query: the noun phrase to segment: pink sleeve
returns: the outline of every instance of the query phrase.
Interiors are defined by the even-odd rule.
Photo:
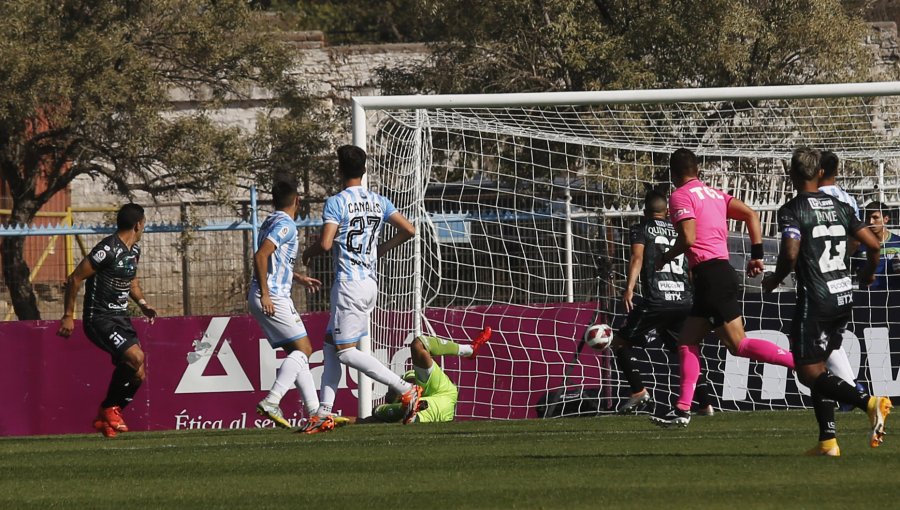
[[[684,220],[697,218],[696,217],[692,201],[689,193],[680,193],[676,191],[671,196],[669,206],[670,216],[672,223],[676,224]]]
[[[723,195],[726,206],[727,208],[727,206],[734,197],[722,190],[719,191]]]

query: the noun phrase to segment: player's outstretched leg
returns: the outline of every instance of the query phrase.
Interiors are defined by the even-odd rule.
[[[492,328],[486,327],[472,340],[471,344],[460,344],[448,339],[433,336],[421,335],[417,338],[425,347],[428,352],[431,356],[442,356],[447,355],[463,357],[474,359],[478,356],[480,350],[490,339],[492,335]]]

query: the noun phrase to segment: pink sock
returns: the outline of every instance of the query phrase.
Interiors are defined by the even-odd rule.
[[[687,346],[678,346],[680,361],[680,395],[676,405],[680,409],[684,411],[689,411],[692,403],[696,385],[700,375],[699,345],[691,345]]]
[[[793,370],[795,366],[792,354],[788,351],[779,347],[773,343],[762,339],[744,338],[739,345],[737,353],[739,356],[748,358],[754,360],[787,367]]]

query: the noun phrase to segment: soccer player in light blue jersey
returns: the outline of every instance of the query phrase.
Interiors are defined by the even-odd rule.
[[[321,286],[321,281],[293,272],[298,249],[297,230],[295,220],[298,208],[299,196],[295,185],[284,181],[275,181],[272,193],[276,211],[268,216],[260,228],[258,236],[258,249],[254,257],[255,273],[252,280],[248,297],[250,311],[265,333],[272,348],[281,347],[288,353],[277,372],[275,381],[268,395],[257,406],[257,413],[270,419],[278,426],[289,429],[292,425],[284,418],[280,408],[280,401],[290,388],[296,386],[309,416],[316,412],[319,406],[315,385],[309,369],[309,359],[312,349],[304,324],[293,303],[291,296],[292,283],[296,281],[311,291],[317,291]]]
[[[377,295],[377,259],[390,250],[413,237],[416,229],[394,206],[390,200],[363,187],[362,180],[366,170],[366,154],[361,148],[350,145],[338,147],[339,174],[344,190],[325,201],[324,222],[319,240],[304,251],[302,259],[307,266],[311,258],[331,251],[334,260],[335,278],[331,293],[330,318],[323,347],[324,363],[319,410],[303,430],[308,434],[330,430],[336,426],[331,412],[342,371],[341,362],[385,385],[401,397],[404,424],[410,423],[415,419],[422,388],[405,381],[370,354],[362,352],[356,348],[361,338],[369,334],[369,316],[374,309]],[[396,233],[389,239],[379,244],[379,235],[386,221],[396,228]]]

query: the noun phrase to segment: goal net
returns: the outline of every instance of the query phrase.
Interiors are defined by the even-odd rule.
[[[760,212],[764,230],[767,270],[773,270],[778,247],[774,212],[794,193],[786,174],[792,149],[803,145],[835,152],[841,161],[838,183],[863,205],[876,199],[892,207],[900,203],[900,83],[617,92],[355,98],[354,141],[370,153],[368,185],[388,197],[417,227],[419,235],[381,260],[379,305],[372,319],[371,350],[399,374],[409,366],[409,344],[416,334],[432,334],[466,343],[487,325],[496,332],[486,352],[475,361],[446,356],[436,360],[459,388],[457,417],[504,419],[612,413],[629,394],[611,353],[577,348],[586,328],[597,321],[621,327],[625,314],[621,300],[630,250],[627,228],[641,219],[643,197],[650,187],[669,193],[668,159],[673,150],[685,146],[700,156],[702,180],[739,198]],[[702,353],[714,407],[731,411],[809,406],[808,393],[786,369],[733,357],[711,337],[703,344]],[[879,394],[900,395],[900,384],[893,375],[900,315],[889,290],[856,292],[854,319],[843,342],[859,382]],[[743,276],[750,245],[741,224],[731,224],[731,263],[741,277],[743,310],[749,334],[785,346],[794,304],[793,280],[771,294],[761,294],[758,280]],[[657,402],[671,403],[678,389],[677,358],[651,333],[645,350],[636,349],[644,381]],[[360,384],[361,413],[382,399],[386,389]]]

